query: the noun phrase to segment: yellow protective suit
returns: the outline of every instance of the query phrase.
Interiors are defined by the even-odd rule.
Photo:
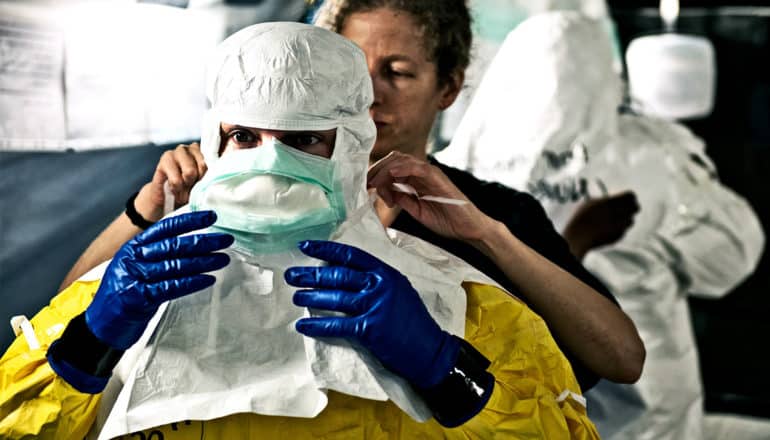
[[[208,421],[183,421],[123,437],[127,439],[164,440],[189,438],[200,439],[280,438],[303,439],[376,439],[411,438],[488,439],[492,438],[599,439],[598,433],[586,414],[585,407],[572,397],[558,398],[566,390],[579,394],[580,390],[569,363],[557,347],[542,319],[520,302],[496,287],[466,282],[464,286],[468,296],[465,339],[492,361],[490,368],[496,379],[494,391],[484,410],[459,428],[446,429],[433,420],[417,423],[390,402],[366,400],[329,391],[329,405],[316,417],[311,419],[239,414]],[[30,350],[24,337],[19,335],[0,361],[0,438],[83,439],[94,422],[101,396],[80,393],[55,374],[48,365],[45,355],[50,343],[58,338],[69,320],[86,309],[96,291],[99,283],[95,281],[75,283],[55,297],[48,306],[38,313],[31,321],[42,348]]]

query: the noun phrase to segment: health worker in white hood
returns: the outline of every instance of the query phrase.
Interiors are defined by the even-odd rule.
[[[714,165],[705,153],[703,142],[680,124],[620,112],[622,83],[612,67],[611,46],[599,23],[574,13],[554,13],[530,18],[510,34],[491,65],[450,146],[437,156],[443,161],[471,171],[480,178],[495,180],[536,194],[557,227],[573,238],[573,248],[587,251],[583,264],[607,285],[635,323],[646,346],[647,357],[641,379],[631,386],[602,382],[587,395],[589,411],[604,439],[702,439],[703,396],[697,353],[687,302],[688,295],[719,299],[754,271],[764,245],[764,236],[754,212],[745,200],[719,182]],[[627,208],[604,214],[604,223],[578,221],[584,203],[630,190],[637,196],[640,210],[631,227],[619,241],[604,247],[606,230],[625,230],[611,222],[628,217]]]
[[[0,360],[1,438],[154,438],[352,438],[479,437],[598,438],[570,364],[556,345],[545,323],[519,300],[465,262],[415,237],[383,228],[366,191],[367,166],[376,128],[368,113],[373,91],[362,50],[334,32],[297,23],[266,23],[241,30],[220,45],[210,65],[207,91],[212,107],[205,118],[201,148],[209,168],[205,176],[192,190],[189,206],[149,227],[120,247],[114,258],[69,286],[35,317]]]

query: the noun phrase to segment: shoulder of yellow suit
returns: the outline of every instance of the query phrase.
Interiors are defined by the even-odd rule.
[[[92,300],[101,281],[95,281],[76,281],[51,299],[48,305],[42,309],[30,320],[36,337],[41,346],[47,348],[52,342],[60,337],[62,332],[70,320],[85,310]],[[25,337],[17,337],[6,352],[4,358],[29,350]]]

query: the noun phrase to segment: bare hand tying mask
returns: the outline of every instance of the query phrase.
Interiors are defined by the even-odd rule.
[[[376,189],[378,194],[389,208],[399,206],[421,223],[436,233],[450,238],[467,241],[475,240],[485,224],[494,221],[477,208],[449,179],[439,168],[425,161],[410,155],[394,151],[370,167],[367,178],[367,187]],[[408,184],[416,193],[408,193],[397,189],[393,184]],[[416,194],[429,196],[420,198]]]
[[[189,145],[182,144],[172,150],[166,151],[160,158],[151,182],[145,185],[141,190],[135,201],[135,208],[144,218],[150,221],[157,221],[163,216],[165,199],[164,184],[168,183],[168,187],[174,198],[174,209],[187,203],[192,186],[196,183],[205,175],[207,168],[198,143],[193,143]]]

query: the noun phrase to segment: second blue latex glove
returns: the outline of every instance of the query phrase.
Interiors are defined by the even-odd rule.
[[[125,350],[138,340],[161,303],[201,290],[214,284],[216,277],[203,273],[221,269],[230,262],[228,255],[216,252],[233,244],[232,235],[221,233],[210,233],[185,236],[180,235],[210,226],[217,220],[214,211],[200,211],[168,218],[158,222],[122,246],[110,263],[92,302],[85,312],[86,325],[97,338],[107,345],[116,349]]]
[[[344,312],[348,317],[317,317],[300,319],[295,326],[304,335],[314,337],[338,337],[354,341],[370,350],[386,367],[420,388],[430,388],[442,381],[452,369],[459,351],[459,342],[448,333],[442,330],[430,315],[418,294],[404,275],[371,255],[355,247],[328,241],[303,241],[298,247],[306,255],[326,261],[330,265],[325,267],[294,267],[287,269],[284,275],[290,285],[310,289],[297,291],[293,298],[295,305]]]

